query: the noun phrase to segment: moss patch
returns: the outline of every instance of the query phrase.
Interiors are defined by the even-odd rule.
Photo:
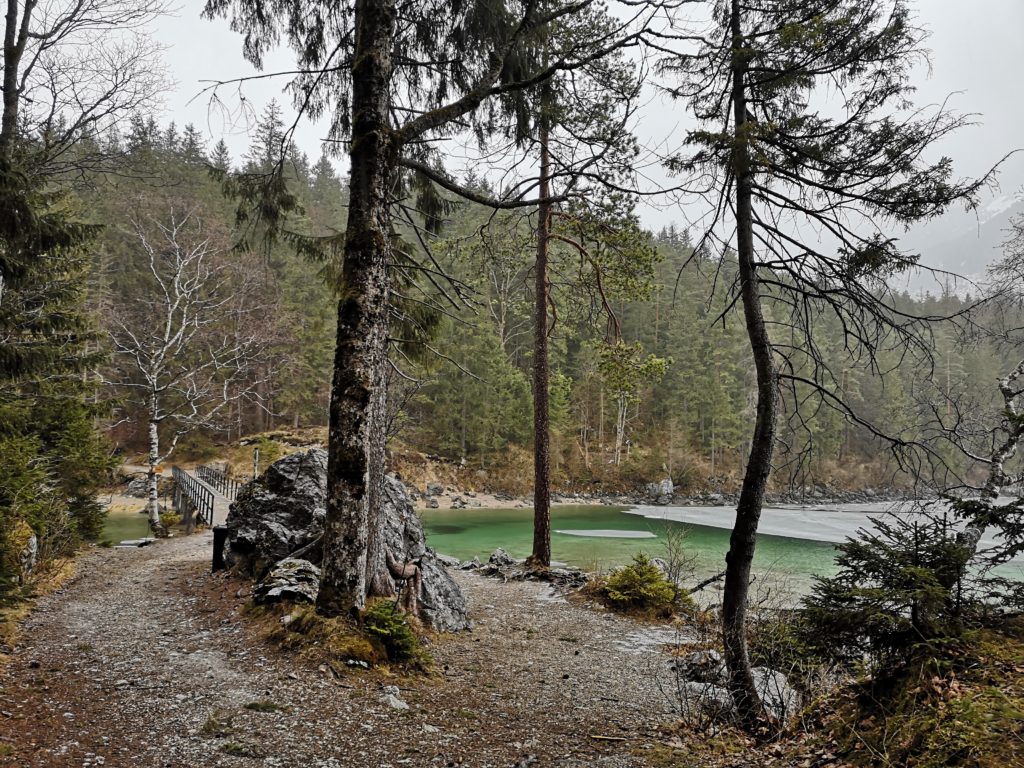
[[[261,700],[259,701],[250,702],[245,705],[245,709],[262,713],[272,713],[282,711],[288,711],[288,707],[276,703],[268,700]]]
[[[357,661],[373,666],[387,662],[387,655],[382,646],[371,641],[352,620],[345,617],[326,618],[317,614],[313,606],[303,605],[291,606],[280,604],[268,609],[253,608],[246,611],[249,616],[263,616],[259,619],[267,628],[267,638],[284,651],[294,652],[311,661]]]
[[[432,659],[405,614],[393,610],[393,600],[380,600],[371,604],[361,617],[362,625],[347,617],[326,618],[317,614],[314,606],[280,604],[259,607],[249,602],[242,610],[242,615],[261,627],[265,638],[284,651],[296,654],[308,661],[327,664],[337,673],[343,673],[349,661],[373,667],[392,663],[410,672],[429,672],[432,667]]]
[[[934,768],[957,765],[967,768],[1001,768],[1012,765],[1024,765],[1024,621],[1019,618],[1001,626],[970,633],[959,642],[921,650],[918,659],[892,678],[854,687],[821,714],[823,732],[831,743],[837,743],[846,761],[856,766],[895,765]]]
[[[264,751],[256,744],[236,742],[229,742],[221,745],[220,750],[225,754],[238,757],[255,758],[261,758],[265,756]]]

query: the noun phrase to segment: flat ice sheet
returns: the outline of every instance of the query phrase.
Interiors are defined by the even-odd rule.
[[[555,530],[556,533],[573,536],[584,537],[609,538],[644,539],[657,538],[657,535],[649,531],[633,530],[601,529],[584,529],[580,530]]]
[[[912,504],[886,503],[870,504],[812,505],[784,505],[763,508],[758,529],[759,533],[805,540],[839,543],[856,534],[858,529],[871,527],[870,517],[883,517],[889,514],[912,516],[914,512]],[[730,506],[702,507],[676,507],[639,506],[625,512],[651,519],[662,519],[731,530],[735,517],[735,508]],[[982,547],[990,546],[996,542],[990,531],[981,540]]]

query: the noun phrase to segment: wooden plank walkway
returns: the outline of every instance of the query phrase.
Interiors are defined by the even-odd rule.
[[[195,472],[178,467],[178,471],[187,474],[189,478],[199,486],[209,491],[213,499],[213,507],[211,527],[225,524],[231,501],[214,487],[199,477]]]

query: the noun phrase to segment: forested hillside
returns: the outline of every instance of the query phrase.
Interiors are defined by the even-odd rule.
[[[106,137],[124,164],[102,178],[88,177],[77,191],[90,218],[101,225],[92,248],[88,303],[103,333],[96,344],[108,354],[119,334],[142,322],[157,290],[141,231],[156,231],[187,215],[195,226],[182,233],[186,246],[209,242],[211,261],[231,270],[231,296],[245,296],[246,322],[223,306],[211,316],[213,326],[256,339],[244,375],[233,382],[228,404],[198,423],[176,412],[160,424],[167,442],[180,427],[182,447],[196,456],[211,455],[213,445],[261,431],[325,425],[333,346],[332,245],[343,233],[345,187],[326,154],[314,163],[293,148],[284,156],[286,175],[302,212],[289,225],[296,238],[265,239],[263,222],[238,213],[237,200],[223,195],[235,176],[268,173],[279,160],[283,122],[275,103],[265,109],[245,157],[231,159],[223,143],[207,148],[193,126],[159,125],[150,117],[136,116],[127,135]],[[746,457],[753,409],[753,370],[741,318],[729,311],[735,259],[695,253],[689,232],[671,227],[652,234],[633,229],[627,251],[618,243],[618,257],[595,266],[562,242],[552,245],[551,421],[555,484],[564,489],[631,487],[667,475],[682,487],[734,490]],[[462,293],[452,304],[425,279],[411,293],[425,320],[415,338],[394,346],[392,386],[395,396],[391,449],[420,451],[492,472],[496,488],[516,477],[516,490],[529,488],[532,265],[530,219],[519,214],[492,215],[472,203],[451,204],[431,245],[438,266]],[[778,486],[820,484],[857,487],[912,483],[858,418],[908,440],[934,438],[933,387],[952,393],[974,392],[991,405],[999,395],[993,383],[1010,359],[994,342],[966,343],[954,322],[934,327],[935,365],[932,371],[898,365],[897,353],[882,350],[878,371],[846,358],[843,328],[835,323],[817,326],[816,344],[833,370],[829,386],[853,411],[847,414],[811,395],[783,421],[783,470],[774,478]],[[112,439],[129,453],[146,451],[147,403],[136,387],[140,376],[123,354],[113,354],[97,383],[97,398],[109,407]],[[977,303],[972,295],[903,295],[895,305],[908,315],[952,317]],[[966,465],[949,447],[935,444],[959,470]],[[319,252],[311,254],[304,236],[327,238]]]

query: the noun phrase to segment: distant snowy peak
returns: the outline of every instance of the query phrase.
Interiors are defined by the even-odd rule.
[[[978,213],[979,222],[983,224],[1024,203],[1024,189],[1008,194],[1002,194],[995,198],[987,204],[979,208]]]
[[[966,276],[982,276],[989,265],[1001,257],[1004,245],[1009,235],[1010,224],[1018,215],[1024,215],[1024,194],[1019,193],[1002,195],[977,211],[975,220],[964,226],[959,235],[922,249],[923,262]]]

